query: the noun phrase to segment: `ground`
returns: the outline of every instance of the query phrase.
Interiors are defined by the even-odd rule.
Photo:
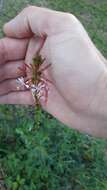
[[[7,106],[0,106],[0,186],[1,190],[4,188],[12,190],[94,190],[107,190],[107,141],[102,139],[94,138],[85,134],[81,134],[74,130],[70,129],[63,125],[45,112],[42,113],[41,124],[41,128],[36,128],[35,123],[36,118],[35,111],[32,107]],[[28,4],[48,7],[53,9],[72,13],[80,19],[95,44],[103,54],[107,58],[107,0],[53,0],[0,0],[0,37],[3,37],[2,27],[4,23],[12,18]]]

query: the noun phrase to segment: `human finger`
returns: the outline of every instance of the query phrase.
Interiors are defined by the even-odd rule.
[[[27,39],[20,39],[22,40],[11,38],[9,38],[5,37],[7,38],[2,38],[0,41],[0,65],[3,64],[8,61],[19,60],[24,59],[25,57],[26,52],[29,40]]]
[[[7,79],[14,79],[20,77],[25,77],[26,76],[26,72],[22,69],[24,64],[24,60],[19,60],[21,61],[12,61],[8,62],[5,64],[0,66],[0,82]]]
[[[0,96],[3,95],[7,94],[11,92],[19,91],[23,91],[27,89],[26,88],[23,84],[22,86],[19,81],[17,80],[19,79],[9,79],[11,80],[6,80],[0,83]]]
[[[42,47],[44,43],[44,40],[46,39],[37,37],[32,37],[29,42],[28,48],[26,54],[25,63],[28,65],[30,65],[30,67],[26,67],[27,78],[32,78],[32,75],[34,71],[32,69],[31,64],[33,64],[33,58],[36,58],[37,54],[39,54]]]
[[[10,21],[4,25],[4,31],[7,36],[12,37],[22,38],[29,37],[33,36],[35,34],[40,37],[46,35],[55,34],[61,32],[63,32],[71,27],[69,20],[71,20],[71,14],[64,13],[51,10],[46,8],[42,8],[34,6],[30,6],[26,8],[20,13],[20,14]]]
[[[29,43],[26,55],[25,61],[27,64],[31,64],[32,62],[32,58],[36,57],[36,56],[40,51],[44,44],[45,39],[43,38],[36,37],[32,37],[29,42]]]
[[[21,92],[12,92],[3,96],[0,96],[0,104],[8,104],[23,105],[34,105],[34,103],[35,103],[32,95],[30,91],[21,91],[23,92],[19,91]]]

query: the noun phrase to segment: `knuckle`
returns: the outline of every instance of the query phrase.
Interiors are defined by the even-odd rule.
[[[69,21],[73,22],[77,22],[78,20],[75,15],[74,15],[70,13],[66,13],[66,17]]]
[[[7,59],[6,45],[5,44],[6,38],[4,38],[0,40],[0,59],[4,61],[4,63]]]
[[[23,12],[29,12],[30,10],[30,12],[35,10],[36,6],[29,5],[25,8],[24,8]]]
[[[77,32],[80,25],[80,20],[79,22],[78,18],[75,18],[77,17],[70,13],[65,13],[65,15],[64,19],[62,18],[63,19],[64,27],[67,29],[69,29],[74,32],[74,29],[76,33]]]

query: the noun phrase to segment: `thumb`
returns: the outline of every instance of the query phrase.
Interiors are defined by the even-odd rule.
[[[34,6],[30,6],[30,7],[25,8],[21,13],[9,22],[4,25],[4,34],[5,32],[6,36],[11,37],[21,38],[30,37],[34,35],[35,34],[40,37],[46,35],[54,34],[58,32],[64,28],[66,28],[66,27],[63,23],[65,19],[67,22],[68,17],[65,16],[69,14],[67,14],[55,11],[50,10],[45,8],[42,8]],[[62,27],[63,25],[65,26],[63,27]],[[69,26],[69,21],[68,24]]]

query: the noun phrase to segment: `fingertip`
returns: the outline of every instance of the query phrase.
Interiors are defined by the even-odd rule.
[[[10,26],[10,22],[6,22],[8,23],[4,24],[3,29],[4,34],[5,32],[5,35],[10,37],[11,35]]]
[[[29,28],[28,27],[27,18],[25,17],[26,18],[21,18],[21,17],[19,14],[18,16],[5,24],[4,24],[3,28],[4,34],[8,37],[17,38],[21,39],[24,38],[31,37],[33,34]]]
[[[3,29],[4,33],[7,37],[11,37],[18,38],[16,37],[20,38],[20,37],[18,33],[17,26],[15,22],[15,19],[12,19],[12,20],[4,24]]]

